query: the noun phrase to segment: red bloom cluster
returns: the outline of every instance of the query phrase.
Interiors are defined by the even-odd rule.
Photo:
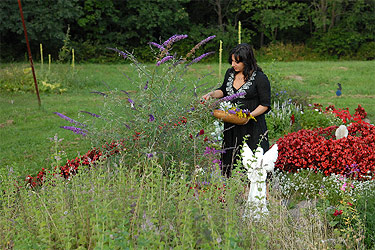
[[[64,177],[66,179],[78,173],[79,167],[84,165],[90,167],[94,166],[94,165],[104,154],[104,158],[111,156],[120,152],[120,150],[125,150],[124,140],[120,140],[112,143],[107,143],[103,145],[101,150],[95,148],[89,151],[84,155],[71,160],[67,160],[67,163],[63,166],[54,166],[55,173],[53,173],[54,176],[57,175]],[[34,187],[42,185],[45,179],[46,171],[43,167],[41,172],[39,172],[36,177],[28,176],[26,178],[26,182],[31,186],[29,187]],[[59,171],[56,170],[59,169]],[[50,171],[47,172],[50,173]]]
[[[355,108],[355,112],[354,116],[358,116],[362,119],[365,119],[367,116],[367,112],[365,112],[365,109],[359,104],[357,108],[356,110]]]
[[[326,106],[326,111],[334,113],[336,116],[342,119],[343,123],[356,122],[362,123],[363,121],[361,120],[367,117],[367,112],[365,112],[365,110],[359,103],[358,106],[355,110],[356,111],[353,116],[350,113],[348,109],[349,108],[341,109],[336,109],[333,104],[327,107]]]
[[[95,148],[89,151],[84,155],[71,160],[67,160],[67,163],[63,166],[56,166],[54,167],[55,173],[58,168],[60,170],[56,173],[52,174],[54,175],[58,174],[66,179],[78,172],[80,166],[85,165],[91,167],[95,164],[98,159],[103,155],[104,159],[118,153],[122,150],[126,150],[125,143],[126,139],[123,139],[118,141],[114,141],[110,143],[106,143],[102,146],[102,150],[96,149]],[[42,170],[34,177],[28,175],[26,178],[26,183],[30,185],[30,187],[34,187],[42,185],[45,179],[46,171],[43,167]],[[187,117],[181,116],[174,122],[170,122],[167,124],[165,123],[158,127],[161,129],[171,127],[175,127],[187,124]],[[133,140],[136,144],[141,137],[143,131],[139,132],[135,131],[133,135]],[[199,131],[199,135],[204,134],[204,130]],[[47,172],[50,173],[50,171]]]
[[[326,128],[320,128],[312,130],[301,130],[286,135],[278,140],[277,143],[279,150],[279,154],[275,166],[281,170],[291,172],[295,172],[299,169],[310,169],[323,172],[327,176],[334,173],[343,175],[361,180],[371,178],[375,178],[375,126],[365,123],[352,123],[348,128],[349,136],[335,141],[335,131],[338,126],[333,126]]]
[[[336,216],[341,215],[343,212],[343,210],[339,210],[339,211],[336,209],[333,215]]]

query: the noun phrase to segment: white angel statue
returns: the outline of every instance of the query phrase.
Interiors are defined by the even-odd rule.
[[[266,204],[266,182],[267,172],[271,172],[274,170],[274,166],[278,156],[278,148],[277,144],[273,145],[271,149],[264,154],[262,148],[258,147],[254,155],[251,149],[244,142],[242,157],[242,161],[244,166],[247,171],[247,175],[250,182],[250,190],[248,196],[244,217],[249,217],[252,213],[257,220],[262,214],[267,214],[268,210]]]
[[[336,140],[339,140],[340,139],[348,136],[348,130],[346,126],[344,125],[340,125],[336,130],[335,132]]]

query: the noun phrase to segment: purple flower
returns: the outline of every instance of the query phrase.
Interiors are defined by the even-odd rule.
[[[132,99],[128,98],[129,103],[134,104],[134,101]]]
[[[154,42],[150,42],[147,44],[152,45],[158,48],[162,51],[162,50],[166,50],[165,49],[162,45],[160,45]]]
[[[236,114],[237,113],[233,110],[228,110],[228,113],[232,114]]]
[[[127,91],[123,90],[120,90],[120,91],[125,93],[125,94],[129,96],[130,95]]]
[[[80,111],[81,113],[85,113],[90,115],[94,117],[97,117],[98,118],[102,116],[86,111]]]
[[[200,42],[192,48],[190,52],[186,55],[186,59],[187,58],[194,54],[197,49],[198,49],[204,44],[216,37],[215,35],[208,37]]]
[[[161,46],[166,47],[166,46],[170,46],[174,43],[180,40],[184,39],[188,37],[188,35],[174,35],[172,36],[161,45]]]
[[[128,57],[128,54],[122,51],[117,49],[118,48],[106,48],[114,51],[115,51],[125,59]]]
[[[189,63],[185,66],[187,66],[191,65],[191,64],[199,62],[199,61],[208,56],[215,53],[214,51],[206,53],[205,53],[198,57],[194,59]]]
[[[159,66],[169,60],[173,58],[173,56],[167,56],[165,57],[159,61],[158,61],[156,65]]]
[[[149,119],[148,120],[149,122],[153,122],[155,119],[155,117],[151,114],[149,114]]]
[[[79,128],[71,126],[63,126],[59,127],[61,128],[72,131],[73,132],[77,134],[82,134],[80,135],[86,136],[87,130],[86,130]]]
[[[97,91],[93,91],[89,93],[93,93],[101,95],[106,97],[108,95],[102,92]]]
[[[241,92],[228,96],[224,97],[218,100],[216,103],[224,101],[230,101],[244,95],[246,95],[246,92]]]
[[[145,87],[144,85],[144,90],[147,90],[148,88],[148,82],[147,80]]]
[[[70,123],[85,127],[88,125],[83,124],[72,119],[58,112],[52,112],[57,115],[63,119],[64,119],[70,122]]]
[[[153,154],[151,153],[147,153],[146,155],[148,158],[152,158],[153,156]]]
[[[217,36],[215,35],[211,36],[210,36],[203,40],[197,44],[198,48],[209,41],[215,38]]]
[[[249,113],[250,115],[250,111],[248,109],[244,109],[243,111],[242,109],[242,112],[248,115]]]

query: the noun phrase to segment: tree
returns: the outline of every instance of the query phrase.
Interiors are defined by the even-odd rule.
[[[22,0],[22,6],[29,38],[31,43],[34,47],[39,46],[39,43],[48,44],[49,48],[46,50],[57,50],[63,43],[68,24],[73,23],[81,14],[81,9],[78,4],[78,0]],[[19,41],[25,42],[23,34],[23,29],[18,6],[18,2],[14,0],[4,0],[0,2],[0,23],[1,21],[0,31],[2,38],[2,45]]]
[[[270,39],[273,43],[276,41],[278,32],[287,30],[291,28],[299,27],[305,24],[307,20],[307,15],[303,14],[306,12],[307,6],[305,3],[300,3],[294,2],[290,3],[284,0],[244,0],[241,7],[244,11],[252,16],[252,21],[255,22],[258,30],[260,32]],[[260,45],[263,46],[263,35],[261,35],[261,40]]]

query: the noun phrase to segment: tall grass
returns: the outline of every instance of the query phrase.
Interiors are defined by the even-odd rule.
[[[83,171],[70,180],[64,180],[49,176],[44,186],[38,190],[18,189],[13,185],[14,177],[11,173],[7,176],[2,176],[1,189],[5,191],[0,204],[0,244],[1,248],[20,249],[24,248],[33,249],[132,249],[136,248],[153,249],[157,248],[208,249],[324,249],[342,245],[350,247],[353,242],[346,242],[327,225],[325,220],[311,204],[292,214],[284,205],[277,190],[271,190],[269,201],[270,213],[259,220],[243,217],[244,202],[243,198],[244,184],[238,176],[224,181],[218,179],[200,189],[189,188],[197,184],[191,180],[181,166],[182,172],[166,175],[155,161],[149,160],[140,161],[138,166],[126,166],[128,155],[124,154],[116,161],[101,162],[95,169]],[[225,196],[225,203],[220,202],[219,196]],[[143,175],[139,175],[141,168],[145,171]]]

